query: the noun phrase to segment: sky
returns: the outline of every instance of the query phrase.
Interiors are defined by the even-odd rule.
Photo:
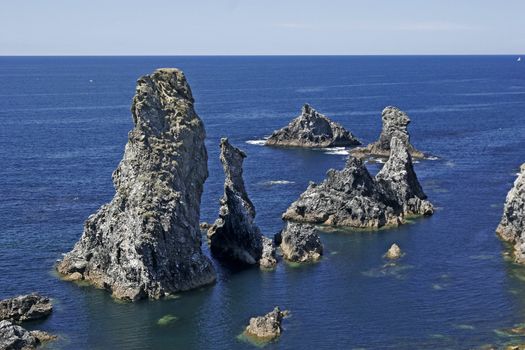
[[[525,0],[272,0],[4,0],[0,0],[0,55],[343,55],[412,54],[525,54]]]

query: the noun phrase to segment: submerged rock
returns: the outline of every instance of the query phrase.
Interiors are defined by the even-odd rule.
[[[245,334],[249,336],[261,340],[270,341],[280,336],[282,329],[281,324],[284,317],[288,315],[288,311],[282,311],[276,306],[273,311],[263,316],[255,317],[250,319],[249,325],[246,327]]]
[[[280,236],[281,241],[280,245],[284,258],[289,261],[302,263],[307,262],[315,262],[319,260],[323,253],[323,247],[319,235],[315,232],[315,228],[313,225],[289,222],[287,222],[285,228],[281,231]]]
[[[410,138],[407,127],[410,122],[410,120],[407,114],[396,107],[388,106],[382,112],[382,128],[379,140],[365,147],[356,148],[351,152],[357,156],[368,155],[382,157],[389,157],[391,141],[393,137],[397,137],[406,147],[411,156],[415,158],[424,158],[424,154],[413,147],[410,142]]]
[[[338,123],[332,121],[322,114],[319,113],[309,105],[305,104],[302,109],[301,115],[296,118],[283,128],[273,132],[264,145],[275,146],[315,148],[334,147],[355,146],[361,144],[355,136]]]
[[[201,235],[199,227],[200,201],[204,182],[208,176],[204,126],[194,109],[194,101],[190,88],[182,71],[175,69],[157,69],[153,74],[143,76],[138,80],[131,110],[134,126],[130,132],[123,159],[112,175],[116,193],[110,203],[103,206],[85,222],[83,235],[72,251],[57,265],[57,270],[68,279],[83,279],[98,287],[110,290],[115,298],[134,300],[145,298],[159,298],[173,293],[198,287],[214,282],[216,277],[212,264],[201,250]]]
[[[30,321],[44,318],[50,315],[53,309],[52,304],[49,298],[41,296],[38,294],[34,293],[32,294],[19,296],[12,298],[0,301],[0,320],[8,320],[19,323],[19,322]]]
[[[415,174],[413,170],[413,164],[404,144],[394,137],[391,142],[392,148],[390,158],[375,178],[369,173],[362,160],[351,156],[348,160],[344,169],[340,171],[330,169],[327,173],[327,178],[320,184],[311,183],[305,192],[300,195],[299,199],[292,204],[283,215],[283,219],[292,221],[361,228],[377,228],[385,226],[395,226],[404,223],[406,215],[430,215],[434,212],[432,205],[427,201]]]
[[[239,149],[234,147],[229,143],[227,138],[222,138],[220,145],[221,151],[220,158],[225,174],[224,191],[219,212],[219,217],[208,231],[208,235],[211,251],[214,256],[227,260],[236,261],[246,264],[256,264],[262,256],[262,234],[254,222],[256,213],[254,206],[248,197],[244,184],[242,164],[246,154]]]
[[[504,240],[514,244],[514,257],[517,263],[525,264],[525,164],[523,164],[520,169],[520,173],[514,183],[513,188],[509,191],[507,195],[502,218],[496,230],[496,231]]]
[[[384,256],[386,257],[384,258],[390,259],[392,260],[401,258],[404,254],[403,253],[398,245],[394,243],[389,249]]]

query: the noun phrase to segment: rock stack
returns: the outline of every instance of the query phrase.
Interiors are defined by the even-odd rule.
[[[271,240],[263,237],[254,221],[256,213],[255,208],[246,191],[243,176],[243,162],[246,155],[243,151],[231,145],[227,138],[222,138],[220,144],[221,151],[220,158],[225,175],[224,194],[220,201],[219,217],[208,231],[211,252],[217,258],[251,265],[259,263],[263,268],[270,268],[274,263],[274,248]]]
[[[284,228],[279,234],[280,246],[284,259],[291,262],[304,263],[316,262],[320,259],[323,253],[323,247],[319,236],[315,231],[315,227],[312,225],[299,223],[287,222]]]
[[[517,263],[525,264],[525,163],[521,167],[519,175],[515,181],[513,187],[509,192],[506,198],[503,215],[499,225],[496,231],[504,240],[514,244],[514,257]]]
[[[358,139],[341,125],[332,121],[322,114],[319,113],[309,105],[305,104],[302,109],[301,115],[296,118],[283,128],[273,132],[271,136],[266,141],[265,145],[272,146],[315,148],[355,146],[361,144]]]
[[[410,122],[410,120],[407,114],[396,107],[388,106],[382,112],[382,128],[379,140],[367,146],[354,149],[352,153],[358,156],[369,156],[388,157],[390,153],[390,147],[392,138],[395,137],[399,139],[406,147],[413,158],[424,158],[424,154],[413,147],[410,142],[410,138],[407,127]]]
[[[391,141],[390,158],[375,178],[369,173],[362,160],[351,156],[348,160],[344,169],[340,171],[329,169],[326,180],[319,184],[311,183],[306,191],[301,194],[299,199],[292,204],[283,215],[283,219],[292,221],[361,228],[379,228],[385,226],[396,226],[404,223],[406,215],[432,215],[433,207],[423,192],[413,169],[411,157],[404,142],[394,137]]]
[[[67,280],[85,280],[96,286],[111,291],[114,297],[133,301],[142,298],[158,298],[174,293],[194,288],[214,282],[216,275],[210,260],[201,252],[201,235],[199,227],[200,203],[204,182],[208,176],[204,126],[194,109],[194,99],[183,72],[177,69],[157,69],[153,74],[142,76],[138,81],[131,109],[134,127],[130,132],[123,159],[113,174],[113,181],[116,191],[114,198],[87,219],[81,239],[56,267]]]

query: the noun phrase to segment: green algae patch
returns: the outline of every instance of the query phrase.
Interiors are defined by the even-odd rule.
[[[247,334],[246,332],[243,332],[236,337],[238,341],[240,341],[254,346],[258,348],[263,348],[268,345],[268,344],[277,342],[279,339],[279,337],[273,338],[267,338],[269,339],[256,337]]]
[[[167,326],[175,322],[179,319],[178,317],[170,314],[168,314],[162,317],[157,321],[157,325],[162,326]]]

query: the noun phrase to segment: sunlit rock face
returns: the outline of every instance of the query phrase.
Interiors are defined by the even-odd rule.
[[[519,175],[515,181],[514,185],[507,195],[502,218],[496,230],[499,235],[505,240],[514,244],[514,257],[517,262],[525,264],[525,164],[522,164]]]
[[[113,174],[113,181],[116,192],[114,198],[86,220],[82,236],[73,249],[57,265],[58,271],[68,280],[85,280],[98,287],[107,289],[117,298],[133,300],[144,298],[159,298],[169,294],[198,287],[214,282],[216,275],[211,263],[201,250],[201,235],[199,227],[200,203],[204,183],[208,175],[207,166],[207,152],[204,144],[205,134],[203,123],[194,110],[194,101],[190,87],[182,71],[170,68],[157,70],[152,74],[141,77],[137,82],[136,90],[131,109],[134,126],[130,132],[123,158]]]

